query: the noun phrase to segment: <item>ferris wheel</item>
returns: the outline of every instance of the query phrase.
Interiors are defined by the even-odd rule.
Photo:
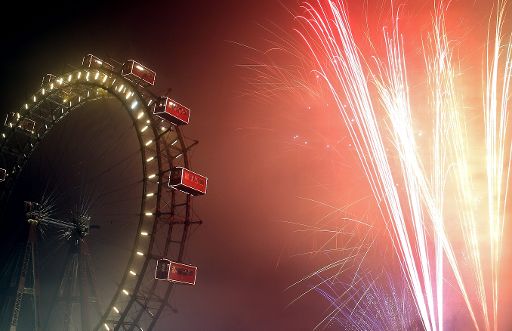
[[[156,96],[150,89],[155,83],[156,73],[133,59],[113,65],[89,53],[83,59],[81,66],[61,75],[45,75],[41,86],[19,110],[8,114],[0,134],[0,214],[5,215],[5,209],[23,205],[23,219],[15,222],[27,222],[28,234],[16,261],[4,264],[12,266],[10,288],[4,290],[4,303],[1,311],[2,327],[7,326],[12,330],[20,330],[22,315],[30,320],[30,328],[36,330],[153,330],[163,311],[175,309],[169,302],[174,287],[180,284],[195,285],[197,268],[184,262],[186,244],[191,232],[202,221],[194,216],[191,204],[193,196],[206,194],[207,178],[190,170],[190,151],[198,142],[183,136],[180,126],[189,124],[191,110],[166,96]],[[109,196],[122,199],[123,191],[107,181],[112,169],[126,168],[126,159],[136,160],[138,176],[128,187],[135,192],[129,204],[131,216],[113,222],[111,217],[98,216],[90,202],[68,212],[57,212],[61,205],[51,196],[35,196],[16,190],[25,170],[37,153],[44,153],[43,143],[78,110],[105,100],[115,100],[128,115],[127,132],[133,135],[134,153],[118,162],[96,169],[118,146],[88,146],[92,150],[103,150],[100,154],[90,158],[91,164],[80,169],[93,169],[97,172],[83,181],[112,188],[108,193],[101,193],[96,201],[106,202]],[[52,248],[46,259],[52,270],[49,274],[56,289],[45,291],[41,282],[38,257],[38,245]],[[81,191],[81,185],[68,189],[69,182],[57,179],[56,190],[69,199],[73,190]],[[107,252],[106,248],[96,249],[99,244],[124,253],[124,259],[95,256],[98,252]],[[66,135],[58,140],[64,147],[69,143]],[[66,253],[57,253],[57,248],[67,247]],[[108,231],[122,232],[122,236],[112,235]],[[101,203],[96,211],[105,209]],[[48,166],[53,169],[60,161]],[[103,275],[97,274],[98,264]],[[47,181],[54,177],[45,174]],[[47,157],[38,156],[47,163]]]

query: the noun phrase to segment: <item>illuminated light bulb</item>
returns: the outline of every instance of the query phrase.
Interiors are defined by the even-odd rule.
[[[182,156],[182,153],[178,154],[175,158],[176,159]]]
[[[99,77],[99,71],[97,71],[94,77],[94,78],[96,81]]]
[[[136,276],[136,273],[132,270],[130,270],[129,273],[134,276]]]
[[[41,93],[43,95],[45,95],[45,90],[46,89],[42,88]]]
[[[147,216],[151,216],[154,214],[151,212],[145,212],[145,215]]]
[[[154,194],[152,191],[151,193],[147,193],[146,196],[146,197],[150,197],[154,196]]]
[[[77,79],[80,79],[82,74],[81,72],[78,72],[77,77]]]
[[[147,123],[149,124],[150,122],[149,118],[146,122]]]
[[[148,176],[148,179],[152,179],[152,178],[156,177],[156,174],[152,174]]]
[[[54,89],[54,85],[52,82],[50,85],[50,89],[53,90]]]
[[[72,78],[72,76],[70,73],[68,76],[68,80],[67,78],[68,82],[71,82]]]
[[[97,59],[95,59],[95,62],[100,65],[102,65],[103,62],[101,60]]]
[[[148,236],[149,235],[148,232],[144,231],[142,231],[141,234],[143,236]]]
[[[136,65],[136,68],[142,71],[144,71],[144,68],[142,66],[138,65]]]
[[[108,77],[107,75],[104,75],[104,77],[102,81],[102,83],[105,83]]]
[[[33,97],[33,102],[37,102],[35,101],[37,100],[35,94]]]
[[[137,119],[141,119],[144,115],[144,113],[142,112],[140,112],[137,117]]]
[[[149,162],[153,160],[155,158],[153,156],[149,157],[146,161],[147,162]]]
[[[118,308],[114,306],[113,309],[115,312],[119,314],[119,312]]]
[[[105,323],[104,322],[104,326],[107,331],[111,331],[110,330],[109,326]]]
[[[28,109],[28,104],[26,104],[24,105],[25,109]]]
[[[122,291],[125,295],[129,295],[129,292],[125,289],[122,290]]]
[[[149,106],[152,104],[153,100],[151,98],[148,103],[148,107]]]
[[[137,254],[139,256],[144,256],[144,255],[141,251],[137,251],[136,255]]]
[[[5,138],[6,138],[6,137],[5,133],[2,133],[2,137]]]
[[[133,101],[130,108],[133,110],[137,106],[138,102],[136,101],[137,100]]]
[[[146,146],[147,146],[151,145],[153,141],[151,140],[150,140],[146,142],[145,145]]]
[[[57,82],[60,86],[63,82],[63,78],[59,78],[58,80],[57,78]]]
[[[148,129],[148,126],[147,125],[145,126],[141,129],[141,132],[143,132]]]
[[[86,74],[86,79],[88,82],[90,74],[88,71]]]
[[[166,129],[166,128],[162,126],[161,129],[161,131],[165,131]]]

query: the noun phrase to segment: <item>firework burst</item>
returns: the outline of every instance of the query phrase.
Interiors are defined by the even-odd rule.
[[[419,146],[415,128],[416,121],[423,119],[416,109],[422,108],[412,104],[403,34],[400,30],[398,10],[392,9],[392,28],[383,30],[385,57],[364,56],[353,34],[349,20],[346,3],[339,0],[303,4],[304,15],[298,17],[304,27],[300,32],[316,64],[316,73],[325,80],[348,130],[373,193],[382,214],[425,329],[430,330],[443,330],[444,320],[445,278],[454,279],[475,329],[498,330],[499,279],[510,176],[510,129],[508,125],[508,100],[510,96],[511,58],[511,42],[502,38],[506,3],[498,0],[487,42],[486,75],[482,124],[484,128],[487,213],[483,218],[475,204],[480,187],[478,181],[473,178],[478,171],[470,162],[469,130],[460,93],[456,85],[456,75],[451,46],[446,31],[445,15],[448,5],[442,1],[434,1],[432,30],[424,47],[426,68],[425,72],[431,97],[429,103],[431,123],[430,146]],[[460,248],[455,246],[457,234],[453,226],[445,224],[449,220],[457,223],[465,247],[463,252],[470,260],[470,271],[462,267]],[[428,149],[429,159],[421,156],[420,149]],[[396,165],[392,158],[393,154],[399,157]],[[481,231],[486,223],[489,231]],[[444,267],[444,261],[448,262],[449,268]]]

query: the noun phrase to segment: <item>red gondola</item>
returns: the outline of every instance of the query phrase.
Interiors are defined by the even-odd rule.
[[[176,167],[171,170],[169,178],[169,186],[173,188],[177,189],[185,193],[196,195],[202,195],[206,194],[207,188],[207,178],[192,171],[182,167]]]
[[[188,124],[190,120],[190,109],[167,97],[160,97],[156,103],[154,107],[153,113],[161,118],[170,122],[176,125],[181,125]]]
[[[195,285],[196,281],[197,273],[197,268],[198,267],[175,262],[171,262],[169,274],[169,278],[168,280],[175,283],[179,283],[191,285]]]
[[[122,75],[130,79],[135,82],[139,83],[142,81],[150,85],[154,85],[156,77],[156,73],[152,70],[133,60],[128,60],[123,64],[122,71]]]

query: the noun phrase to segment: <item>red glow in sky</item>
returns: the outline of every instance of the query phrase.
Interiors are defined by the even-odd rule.
[[[51,8],[39,3],[35,8],[13,8],[23,21],[32,21],[12,31],[3,18],[2,29],[11,31],[3,40],[1,75],[4,89],[10,90],[1,101],[2,109],[11,109],[38,87],[41,77],[48,72],[63,72],[67,63],[77,65],[84,54],[91,52],[120,59],[138,58],[157,72],[157,93],[163,94],[172,87],[172,97],[191,109],[190,125],[184,128],[185,134],[201,141],[192,153],[193,170],[208,177],[208,195],[194,199],[194,210],[205,222],[191,235],[185,262],[199,267],[196,286],[178,288],[169,303],[178,310],[162,318],[156,330],[312,330],[331,310],[327,301],[314,290],[289,306],[295,299],[319,281],[315,278],[290,286],[305,276],[338,258],[339,247],[355,247],[361,242],[368,243],[365,231],[352,236],[353,227],[344,228],[347,233],[327,234],[321,230],[338,231],[346,211],[371,225],[375,238],[375,250],[368,254],[364,268],[376,272],[382,269],[382,251],[388,258],[389,273],[399,281],[397,261],[346,128],[322,79],[312,72],[314,65],[308,55],[308,49],[294,29],[304,30],[293,14],[301,14],[300,1],[242,1],[158,2],[91,3],[91,10],[66,3]],[[454,60],[460,64],[457,83],[463,94],[470,121],[477,121],[481,107],[483,53],[491,4],[488,0],[457,1],[451,3],[447,18],[447,29],[454,48]],[[423,43],[431,26],[431,1],[402,1],[395,9],[400,8],[400,25],[404,35],[412,102],[418,114],[423,112],[428,98],[424,73]],[[354,1],[347,0],[351,24],[362,53],[382,55],[382,28],[389,25],[390,9],[385,0]],[[460,297],[448,297],[446,330],[470,329]],[[510,327],[511,286],[506,281],[512,273],[512,268],[505,266],[502,287],[501,331]],[[506,225],[503,264],[511,258],[510,228]],[[260,69],[247,68],[248,64],[277,65],[287,73]],[[419,115],[418,130],[428,130],[427,115]],[[329,330],[338,330],[339,325],[322,325]],[[351,279],[350,269],[339,278]],[[447,276],[447,285],[454,281]]]

